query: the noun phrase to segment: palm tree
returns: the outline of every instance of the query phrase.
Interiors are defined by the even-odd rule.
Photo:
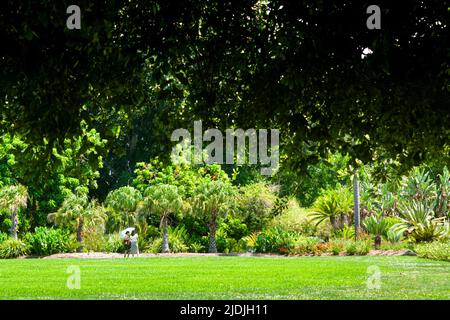
[[[106,198],[105,205],[112,211],[109,217],[109,221],[111,224],[111,229],[116,231],[122,228],[133,226],[136,224],[137,218],[138,206],[142,198],[140,191],[134,188],[129,186],[125,186],[115,190],[111,191]]]
[[[71,225],[75,224],[76,237],[79,244],[77,251],[82,253],[83,249],[83,231],[85,227],[90,227],[97,226],[104,223],[106,219],[105,209],[94,200],[89,202],[87,194],[76,194],[70,193],[65,199],[62,205],[57,212],[48,215],[48,220],[58,225]]]
[[[0,209],[5,210],[11,213],[11,224],[10,233],[13,238],[17,239],[18,227],[18,214],[20,209],[28,207],[27,206],[28,197],[29,198],[27,189],[25,186],[18,184],[20,185],[13,185],[4,187],[0,189]]]
[[[154,185],[147,188],[144,193],[144,198],[139,209],[141,215],[145,215],[151,212],[159,215],[160,219],[160,226],[162,229],[162,252],[166,253],[170,252],[168,234],[168,221],[170,215],[181,211],[183,205],[183,201],[176,186],[165,184],[160,185]]]
[[[375,249],[379,249],[381,245],[382,236],[387,236],[387,233],[389,229],[389,225],[387,221],[385,219],[384,220],[382,215],[377,216],[375,214],[365,219],[363,224],[365,228],[369,233],[370,234],[374,236],[374,243]]]
[[[328,190],[315,201],[314,208],[310,210],[312,216],[314,221],[316,221],[317,225],[326,220],[329,219],[332,226],[334,230],[340,229],[344,226],[347,215],[351,211],[352,201],[350,189],[341,187],[336,190]]]
[[[218,180],[214,180],[212,181],[206,181],[200,184],[195,190],[195,195],[193,199],[193,212],[202,214],[209,217],[208,227],[209,229],[209,253],[217,253],[216,239],[217,221],[218,217],[226,215],[232,207],[234,202],[235,190],[229,183]]]

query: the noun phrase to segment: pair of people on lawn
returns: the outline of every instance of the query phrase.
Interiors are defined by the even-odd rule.
[[[125,233],[124,244],[125,249],[124,258],[129,257],[131,253],[132,257],[136,256],[135,255],[139,256],[138,239],[138,235],[136,231],[137,230],[133,230],[130,236],[130,232],[128,231]]]

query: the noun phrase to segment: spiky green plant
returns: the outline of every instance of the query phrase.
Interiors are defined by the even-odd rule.
[[[375,249],[379,249],[381,245],[381,242],[382,236],[386,236],[388,229],[389,225],[387,221],[385,219],[384,220],[382,215],[378,215],[374,214],[364,220],[363,225],[365,229],[366,229],[368,233],[374,236],[374,243]]]
[[[409,238],[416,242],[440,240],[441,239],[445,239],[449,237],[449,225],[445,218],[446,217],[439,218],[435,218],[433,209],[426,203],[414,200],[409,203],[403,204],[399,207],[401,222],[393,226],[393,230],[407,234]]]
[[[345,224],[342,218],[352,211],[352,192],[347,188],[343,188],[341,187],[337,189],[326,190],[323,195],[318,198],[315,202],[313,208],[309,210],[313,221],[315,221],[317,225],[326,220],[329,219],[332,226],[334,230],[341,229]]]

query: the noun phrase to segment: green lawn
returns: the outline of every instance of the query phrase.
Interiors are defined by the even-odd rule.
[[[269,257],[230,257],[220,256],[202,257],[154,257],[124,260],[120,259],[34,259],[0,260],[0,299],[187,299],[450,299],[450,263],[426,260],[413,257]],[[66,269],[70,266],[79,266],[81,273],[81,289],[68,289],[66,283],[69,276]],[[375,266],[379,268],[381,276],[381,289],[367,289],[368,266]]]

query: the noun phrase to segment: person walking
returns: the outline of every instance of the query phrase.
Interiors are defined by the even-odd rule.
[[[130,233],[128,230],[125,234],[125,236],[123,242],[125,251],[124,252],[124,258],[125,258],[129,257],[131,249],[131,242]]]
[[[138,232],[137,234],[136,230],[133,230],[131,234],[130,240],[131,242],[131,253],[133,258],[135,254],[136,255],[139,256],[138,239]]]

